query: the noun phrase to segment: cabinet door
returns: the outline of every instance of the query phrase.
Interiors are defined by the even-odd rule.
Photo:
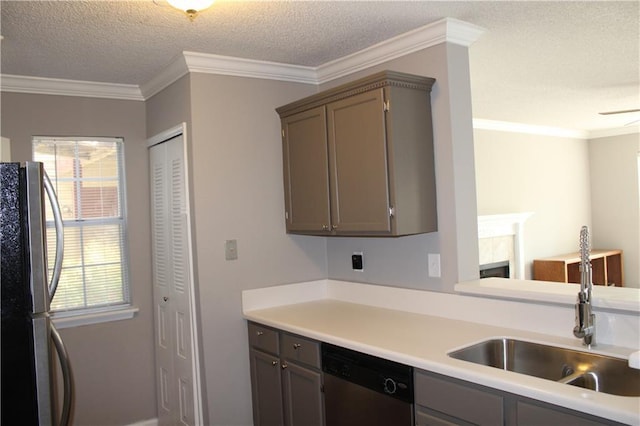
[[[282,120],[283,139],[283,169],[284,178],[286,227],[288,232],[296,231],[317,233],[330,230],[330,224],[328,158],[326,135],[326,119],[324,106],[316,108],[287,117]]]
[[[323,401],[321,373],[317,371],[301,367],[293,363],[283,364],[284,398],[285,424],[288,426],[320,426],[324,425],[324,406]]]
[[[338,234],[361,231],[387,233],[391,231],[388,170],[383,89],[377,89],[328,104],[327,110],[331,199],[331,213],[332,225]]]
[[[433,373],[416,371],[414,384],[415,404],[452,418],[462,420],[457,424],[470,424],[491,426],[504,424],[504,399],[502,394],[495,393],[486,388]],[[464,400],[464,404],[459,403]],[[425,423],[429,425],[433,423]]]
[[[253,399],[253,416],[255,426],[279,426],[283,425],[282,394],[282,386],[280,368],[280,362],[278,358],[254,349],[250,349],[250,357],[251,379]]]

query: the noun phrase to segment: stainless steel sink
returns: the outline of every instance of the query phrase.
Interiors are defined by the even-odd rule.
[[[513,339],[503,338],[489,340],[449,353],[450,357],[465,361],[555,381],[596,391],[621,396],[640,396],[640,370],[629,367],[627,360],[608,356],[535,343]]]

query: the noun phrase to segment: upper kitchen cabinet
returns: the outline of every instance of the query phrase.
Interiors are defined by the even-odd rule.
[[[435,79],[386,71],[306,98],[277,109],[282,123],[286,230],[290,233],[317,235],[398,236],[437,231],[436,196],[430,92]]]

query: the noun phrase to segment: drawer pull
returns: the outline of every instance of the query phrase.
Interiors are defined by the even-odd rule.
[[[257,331],[256,334],[257,336],[261,336],[265,333],[262,331]]]
[[[284,362],[281,366],[281,367],[283,370],[287,368],[289,366],[285,363]]]
[[[294,343],[293,346],[294,349],[296,350],[300,348],[301,346],[302,345],[298,343]]]
[[[277,366],[278,365],[278,361],[272,361],[272,366]]]

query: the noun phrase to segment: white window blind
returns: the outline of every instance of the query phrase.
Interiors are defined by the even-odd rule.
[[[59,286],[51,304],[51,311],[78,311],[85,313],[110,307],[130,304],[126,244],[126,213],[125,208],[123,140],[118,138],[69,138],[35,137],[33,141],[33,159],[44,163],[44,168],[56,191],[62,214],[64,234],[64,256]],[[48,267],[52,267],[55,254],[55,231],[52,211],[47,200],[46,214],[47,222],[47,243]]]

